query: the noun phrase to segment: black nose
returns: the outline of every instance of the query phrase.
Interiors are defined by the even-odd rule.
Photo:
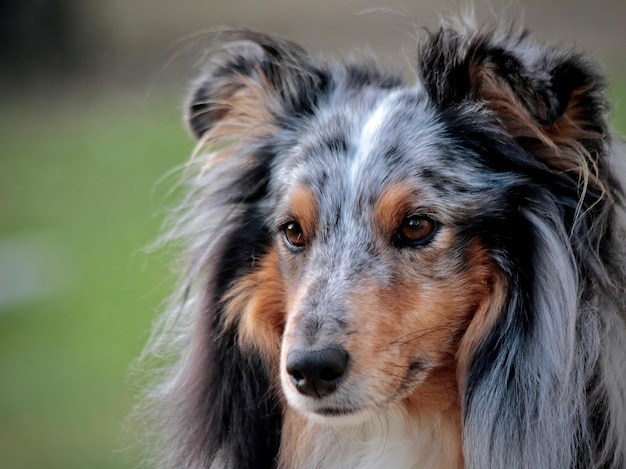
[[[288,353],[286,363],[286,369],[293,384],[301,394],[316,397],[324,397],[334,392],[348,365],[349,355],[343,348],[336,346],[330,346],[322,349],[312,349],[293,347]]]

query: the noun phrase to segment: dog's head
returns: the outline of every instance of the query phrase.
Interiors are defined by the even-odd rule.
[[[607,146],[601,82],[581,56],[526,42],[525,35],[439,30],[421,45],[418,84],[410,86],[367,65],[332,66],[316,61],[293,43],[246,31],[230,32],[228,44],[193,90],[186,120],[207,156],[205,164],[213,174],[212,203],[226,204],[229,210],[212,245],[213,272],[209,310],[216,311],[207,322],[229,351],[260,357],[259,370],[238,368],[230,373],[265,373],[270,383],[277,380],[288,405],[307,417],[328,422],[357,421],[394,406],[405,405],[408,411],[441,411],[454,405],[487,420],[483,405],[489,399],[505,416],[522,421],[536,386],[569,372],[558,368],[571,358],[578,273],[602,269],[600,255],[581,260],[583,246],[597,246],[606,232],[606,218],[614,193],[603,157]],[[211,347],[222,347],[213,337]]]

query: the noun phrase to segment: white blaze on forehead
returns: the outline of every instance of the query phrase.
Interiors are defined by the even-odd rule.
[[[356,144],[357,151],[350,168],[350,178],[353,186],[358,180],[361,169],[369,158],[372,152],[380,141],[380,133],[383,125],[392,111],[395,102],[400,92],[396,91],[387,95],[384,99],[379,102],[377,106],[369,116],[362,127],[357,139]]]

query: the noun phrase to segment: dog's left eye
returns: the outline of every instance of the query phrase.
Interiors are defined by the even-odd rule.
[[[412,215],[405,218],[399,228],[396,235],[398,244],[402,246],[407,246],[414,247],[424,245],[432,239],[437,229],[437,223],[430,217],[422,215]]]

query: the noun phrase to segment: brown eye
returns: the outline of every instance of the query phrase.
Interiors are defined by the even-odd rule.
[[[295,221],[291,221],[283,225],[282,229],[286,242],[291,246],[295,248],[301,248],[305,246],[306,242],[301,226]]]
[[[437,225],[435,221],[427,216],[417,215],[411,215],[413,216],[406,217],[399,228],[397,234],[398,243],[402,246],[422,246],[431,240],[436,231]]]

